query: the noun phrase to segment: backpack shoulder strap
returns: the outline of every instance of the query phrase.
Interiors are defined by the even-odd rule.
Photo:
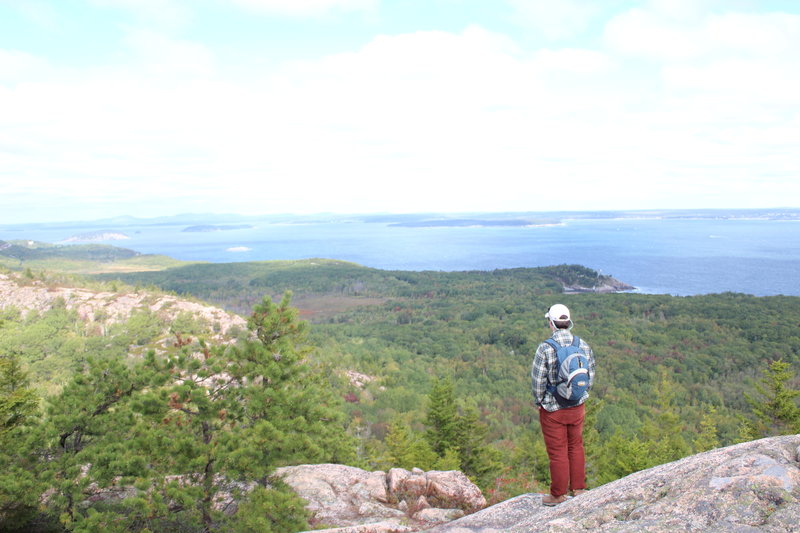
[[[565,347],[558,344],[553,338],[547,338],[544,342],[548,344],[554,348],[557,352]],[[577,335],[573,335],[573,340],[570,346],[574,347],[579,348],[581,340]]]
[[[559,351],[562,347],[552,338],[547,338],[544,342],[551,346],[554,349],[557,360],[558,359],[557,363],[560,365],[561,361],[558,357],[559,355]],[[548,382],[546,388],[552,395],[556,396],[556,386],[550,383],[548,377]]]

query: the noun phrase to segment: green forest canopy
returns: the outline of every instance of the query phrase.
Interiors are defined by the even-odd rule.
[[[546,461],[530,396],[530,365],[533,351],[549,333],[543,314],[552,303],[563,302],[572,308],[576,332],[593,346],[597,359],[597,384],[590,401],[587,440],[590,482],[596,485],[646,467],[709,448],[776,432],[777,426],[755,416],[752,401],[771,394],[766,375],[778,360],[789,364],[778,376],[791,391],[799,386],[793,369],[800,353],[800,297],[760,297],[731,293],[684,297],[632,294],[562,294],[563,283],[591,285],[600,277],[592,270],[570,265],[471,272],[429,272],[382,271],[339,261],[317,260],[189,265],[160,271],[97,276],[107,281],[120,280],[130,287],[154,287],[199,298],[246,315],[265,297],[277,301],[285,291],[292,291],[301,316],[310,321],[309,342],[316,347],[309,357],[321,368],[340,399],[349,433],[359,438],[358,466],[383,469],[410,461],[431,466],[455,464],[465,469],[494,500],[534,489],[547,481]],[[166,324],[154,324],[154,317],[137,316],[106,338],[75,334],[77,318],[61,308],[36,317],[4,312],[0,326],[0,350],[16,352],[38,383],[66,382],[69,374],[94,351],[122,359],[132,344],[146,346]],[[483,443],[460,441],[465,431],[449,432],[450,449],[434,446],[443,436],[431,433],[432,407],[441,404],[450,406],[451,425],[484,436]],[[458,454],[458,447],[480,450],[480,460],[471,464]],[[792,420],[783,430],[800,430]],[[346,372],[356,372],[364,379],[354,380]],[[21,346],[14,339],[30,339]],[[402,454],[404,446],[415,453]]]
[[[120,276],[126,283],[153,284],[174,292],[189,294],[233,310],[247,308],[255,298],[292,290],[303,315],[313,322],[312,334],[319,349],[319,357],[341,368],[348,368],[377,378],[361,390],[350,390],[348,410],[352,419],[364,425],[363,436],[381,440],[393,419],[401,416],[417,424],[424,418],[425,398],[436,378],[453,377],[456,394],[476,405],[489,429],[489,439],[513,448],[528,433],[536,418],[530,402],[529,367],[536,345],[549,334],[543,314],[552,303],[563,302],[573,310],[576,332],[592,344],[598,360],[596,429],[602,441],[616,435],[644,437],[666,410],[678,415],[684,453],[696,449],[692,443],[713,409],[714,427],[721,444],[731,444],[741,437],[742,417],[751,413],[745,396],[775,359],[797,364],[800,351],[800,298],[785,296],[759,297],[730,293],[682,297],[634,294],[562,294],[563,283],[596,284],[598,273],[576,265],[465,272],[434,272],[380,271],[340,261],[318,260],[196,265],[156,272]]]

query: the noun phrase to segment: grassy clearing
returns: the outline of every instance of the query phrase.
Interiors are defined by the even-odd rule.
[[[384,298],[359,297],[329,294],[300,294],[293,298],[292,304],[298,309],[301,318],[310,322],[323,322],[337,315],[360,307],[369,306],[378,306],[383,304],[388,300]]]

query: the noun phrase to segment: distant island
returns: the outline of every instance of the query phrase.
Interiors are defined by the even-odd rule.
[[[105,231],[96,231],[78,234],[72,236],[64,240],[63,242],[88,242],[107,241],[126,240],[131,238],[126,234],[114,231],[107,230]]]
[[[559,223],[555,221],[545,220],[505,219],[431,219],[427,220],[422,220],[392,223],[388,226],[395,227],[413,227],[415,228],[424,227],[514,227],[536,226]]]
[[[255,226],[247,224],[241,224],[237,225],[198,225],[186,227],[181,231],[185,232],[206,232],[225,231],[243,229],[253,229]]]

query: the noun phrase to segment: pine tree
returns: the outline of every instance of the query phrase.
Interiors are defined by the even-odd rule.
[[[449,447],[442,456],[437,457],[433,463],[431,469],[442,471],[461,470],[461,457],[458,450]]]
[[[791,387],[789,383],[794,377],[794,373],[791,369],[791,365],[781,360],[776,360],[770,364],[769,368],[764,370],[762,378],[755,386],[758,396],[754,397],[744,394],[756,419],[750,433],[759,435],[763,437],[769,436],[789,434],[800,432],[800,408],[797,403],[797,399],[800,395],[800,391]]]
[[[49,482],[50,489],[45,508],[60,520],[64,527],[70,530],[80,526],[86,517],[82,505],[90,485],[109,486],[119,475],[121,483],[130,482],[146,469],[146,464],[125,453],[126,440],[136,423],[129,406],[132,395],[153,383],[149,371],[139,365],[140,373],[115,359],[90,359],[85,368],[68,383],[60,394],[48,403],[45,420],[32,435],[29,442],[29,455],[48,459],[34,462],[38,477]]]
[[[403,468],[410,470],[415,467],[424,469],[435,460],[436,454],[428,447],[429,452],[433,456],[421,460],[418,451],[414,445],[416,440],[406,424],[401,419],[395,419],[389,426],[389,431],[384,439],[388,455],[387,459],[390,465],[397,468]]]
[[[26,426],[32,422],[38,409],[38,399],[28,383],[27,377],[20,366],[15,354],[0,355],[0,530],[10,531],[22,526],[35,514],[38,502],[36,497],[41,488],[32,472],[29,458],[25,456],[23,444]]]
[[[653,460],[651,446],[636,437],[630,437],[616,431],[604,444],[596,455],[598,476],[597,484],[603,484],[625,476],[631,473],[659,464]]]
[[[691,454],[691,448],[684,438],[682,421],[675,404],[676,391],[677,384],[669,378],[666,370],[661,368],[661,376],[656,393],[657,411],[654,418],[646,420],[642,430],[642,434],[650,450],[648,467],[673,461]]]
[[[720,444],[716,424],[716,407],[710,406],[702,418],[700,424],[700,431],[695,439],[693,443],[696,451],[701,452],[717,448]]]
[[[742,415],[739,415],[739,419],[738,434],[736,442],[738,443],[747,442],[761,438],[763,436],[760,429],[755,421],[749,419]]]
[[[277,305],[267,298],[255,308],[249,322],[252,336],[234,346],[185,345],[178,353],[162,356],[150,351],[143,362],[126,364],[114,357],[90,362],[48,407],[46,422],[30,447],[34,456],[47,457],[39,474],[54,487],[45,503],[68,530],[92,531],[169,530],[205,531],[244,530],[255,523],[262,531],[295,531],[306,523],[302,503],[271,475],[278,466],[308,462],[349,462],[355,458],[354,441],[345,433],[342,413],[327,381],[311,360],[311,346],[305,342],[305,327],[290,304],[290,293]],[[90,491],[115,486],[134,486],[139,494],[116,503],[87,506],[86,498]],[[242,512],[227,517],[216,504],[223,492],[231,492]]]
[[[410,451],[412,440],[411,434],[406,424],[398,419],[392,422],[384,439],[387,450],[387,456],[388,463],[394,467],[410,469],[417,465],[411,463]]]
[[[239,504],[235,517],[227,520],[223,529],[232,533],[251,533],[255,532],[276,533],[293,533],[307,528],[310,513],[305,508],[306,502],[290,490],[282,486],[279,482],[273,481],[273,489],[268,489],[259,486],[249,493],[244,501]]]
[[[323,369],[314,367],[309,356],[313,348],[307,342],[307,323],[297,320],[297,310],[291,307],[291,293],[287,293],[277,306],[267,297],[255,309],[248,323],[260,342],[248,342],[227,352],[231,364],[226,370],[240,387],[232,395],[240,405],[241,411],[237,414],[244,425],[236,430],[235,452],[229,456],[228,468],[253,473],[253,463],[264,466],[262,476],[268,475],[277,464],[297,464],[303,462],[329,462],[346,463],[355,460],[355,444],[353,438],[344,433],[344,416],[340,407],[340,400],[333,394]]]
[[[459,421],[458,412],[452,379],[448,378],[443,380],[435,379],[428,400],[428,407],[425,420],[425,424],[427,428],[425,436],[434,452],[442,458],[447,450],[458,448],[458,425]]]
[[[236,346],[206,349],[201,356],[187,352],[166,362],[166,370],[176,378],[176,383],[146,395],[139,409],[151,422],[138,449],[149,450],[148,458],[162,474],[184,476],[162,485],[157,506],[175,500],[188,523],[199,523],[205,531],[213,531],[224,517],[214,504],[217,495],[233,482],[255,481],[263,490],[275,484],[270,477],[276,467],[288,464],[324,462],[347,462],[354,459],[355,443],[345,434],[343,416],[332,393],[320,372],[316,372],[308,358],[312,348],[306,342],[306,324],[297,320],[297,311],[291,307],[291,296],[288,292],[277,306],[268,297],[255,307],[248,324],[255,337]],[[275,498],[254,495],[245,507],[252,516],[263,505],[274,505]]]
[[[500,471],[499,454],[485,443],[489,428],[480,420],[477,408],[471,404],[459,406],[456,400],[452,378],[441,380],[435,380],[428,398],[428,408],[425,419],[426,429],[425,438],[438,459],[433,466],[440,470],[459,469],[480,485],[486,486],[491,483],[495,474]]]
[[[461,416],[458,418],[456,430],[459,467],[465,474],[476,481],[479,486],[485,487],[491,483],[502,468],[499,459],[499,453],[487,445],[488,427],[480,420],[478,410],[475,405],[470,404],[463,407]]]
[[[34,414],[38,406],[38,399],[34,391],[29,387],[28,380],[19,363],[17,356],[13,354],[0,355],[0,441],[14,428],[23,424]]]
[[[425,439],[419,438],[413,434],[402,420],[397,419],[390,424],[389,430],[384,440],[388,453],[388,461],[391,466],[409,470],[416,468],[427,470],[433,468],[438,458]]]

